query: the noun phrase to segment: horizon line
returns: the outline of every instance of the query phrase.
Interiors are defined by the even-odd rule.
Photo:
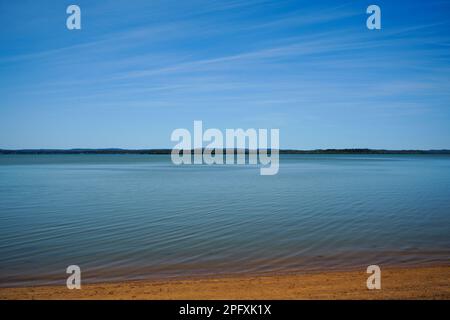
[[[114,148],[71,148],[67,149],[57,148],[37,148],[15,149],[0,149],[0,154],[171,154],[174,149],[180,152],[198,153],[199,151],[210,150],[215,150],[215,148],[178,149],[164,148],[142,148],[136,149]],[[360,148],[330,148],[308,149],[273,149],[282,154],[332,153],[382,154],[450,154],[450,149],[382,149]],[[256,149],[240,148],[233,148],[234,153],[241,153],[258,152],[261,150],[272,151],[271,148],[260,148]],[[224,148],[220,148],[224,153],[231,149]]]

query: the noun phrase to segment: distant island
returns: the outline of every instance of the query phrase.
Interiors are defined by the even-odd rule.
[[[30,155],[41,154],[171,154],[172,149],[130,149],[108,148],[106,149],[24,149],[14,150],[0,149],[0,154],[26,154]],[[376,149],[355,148],[351,149],[323,149],[307,150],[285,149],[278,150],[280,154],[450,154],[450,150],[446,149],[438,150],[394,150]],[[249,153],[249,150],[235,149],[235,153]],[[188,150],[184,152],[192,152],[192,150]]]

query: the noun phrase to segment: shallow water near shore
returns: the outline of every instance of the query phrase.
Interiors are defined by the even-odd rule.
[[[450,256],[450,156],[442,155],[280,155],[280,172],[274,176],[261,176],[258,166],[242,166],[172,165],[169,155],[0,155],[0,287],[65,283],[67,265],[81,266],[83,281],[94,282],[230,274],[328,270],[362,267],[370,264],[387,265],[419,265],[448,264]]]

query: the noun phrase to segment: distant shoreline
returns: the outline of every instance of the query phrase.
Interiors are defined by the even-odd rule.
[[[26,155],[49,154],[171,154],[172,149],[117,149],[113,148],[101,149],[83,149],[19,149],[15,150],[7,149],[0,149],[0,154],[22,154]],[[279,154],[427,154],[436,155],[441,154],[446,155],[450,154],[450,149],[432,150],[397,150],[375,149],[362,149],[356,148],[354,149],[319,149],[309,150],[283,149],[279,150]],[[234,153],[249,153],[249,150],[235,149]],[[184,152],[192,153],[193,150],[185,150]]]

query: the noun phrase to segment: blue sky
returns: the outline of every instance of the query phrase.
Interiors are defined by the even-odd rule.
[[[171,148],[170,133],[177,128],[192,128],[194,120],[203,120],[204,128],[279,128],[281,148],[313,149],[359,147],[397,149],[423,149],[450,148],[450,2],[441,0],[421,1],[270,1],[258,0],[128,1],[120,0],[86,1],[6,1],[0,0],[0,47],[0,148]],[[382,12],[382,30],[369,31],[366,27],[366,7],[371,4],[380,5]],[[69,31],[66,27],[66,7],[71,4],[80,5],[82,15],[82,30]]]

